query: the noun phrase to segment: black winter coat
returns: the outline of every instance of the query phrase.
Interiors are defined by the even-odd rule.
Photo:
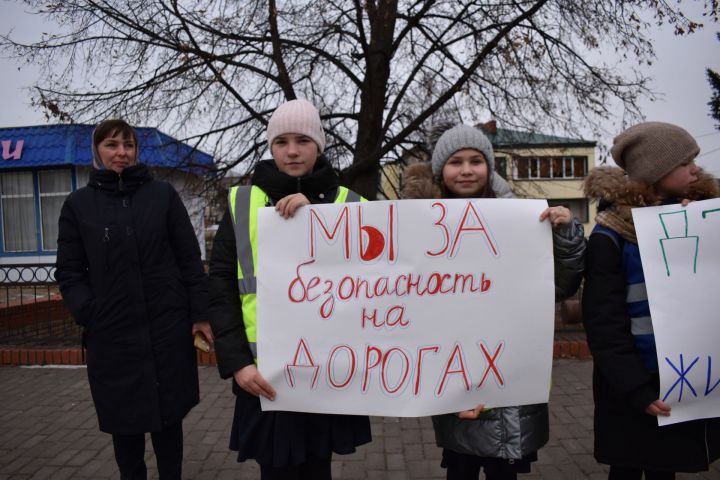
[[[720,457],[720,419],[697,420],[659,427],[655,417],[645,413],[645,408],[660,396],[659,373],[646,368],[637,351],[630,329],[630,321],[625,300],[626,285],[622,267],[622,252],[608,236],[594,232],[590,237],[586,261],[586,276],[583,298],[583,318],[594,361],[593,386],[595,405],[594,427],[595,441],[595,458],[601,463],[626,467],[683,472],[707,471],[711,462]]]
[[[171,184],[153,180],[145,165],[126,168],[121,175],[109,170],[91,172],[89,184],[67,197],[60,214],[56,276],[65,303],[77,322],[82,326],[87,355],[88,377],[101,431],[115,434],[128,434],[163,430],[163,426],[179,422],[199,400],[197,367],[191,332],[193,322],[201,320],[207,305],[207,287],[197,239],[185,208]]]

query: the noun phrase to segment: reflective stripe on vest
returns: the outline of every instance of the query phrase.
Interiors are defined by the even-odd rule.
[[[259,209],[270,205],[270,199],[264,191],[256,186],[237,186],[231,188],[228,195],[228,204],[230,208],[236,246],[238,281],[238,287],[242,308],[243,321],[247,337],[253,356],[257,359],[256,340],[256,303],[257,281],[256,275],[257,255],[257,222]],[[358,194],[344,187],[338,187],[335,203],[367,201]]]

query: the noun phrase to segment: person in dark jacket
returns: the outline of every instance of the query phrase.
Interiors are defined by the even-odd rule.
[[[255,346],[256,322],[254,281],[253,254],[257,247],[253,234],[256,224],[248,225],[259,207],[272,206],[284,218],[292,217],[297,209],[309,204],[328,203],[361,199],[358,195],[340,186],[338,176],[322,153],[325,145],[325,137],[316,108],[309,101],[298,99],[284,103],[275,110],[268,124],[267,137],[273,160],[259,161],[252,176],[252,187],[232,187],[229,196],[229,207],[220,224],[214,241],[210,266],[210,321],[216,337],[216,351],[221,378],[232,378],[236,402],[229,448],[238,452],[238,462],[253,459],[259,463],[263,480],[290,479],[322,480],[331,478],[330,466],[332,453],[347,454],[354,452],[355,447],[371,441],[369,418],[365,416],[339,415],[276,411],[262,412],[258,395],[273,399],[276,392],[257,370]]]
[[[146,432],[150,432],[160,477],[169,480],[181,478],[183,448],[182,419],[199,400],[198,374],[192,333],[199,330],[212,343],[212,333],[204,317],[207,306],[207,286],[198,243],[186,210],[170,183],[153,180],[147,167],[137,163],[138,148],[135,130],[123,120],[109,120],[99,124],[93,132],[92,144],[94,169],[87,185],[68,196],[60,213],[56,276],[65,303],[77,322],[83,327],[83,342],[87,350],[87,372],[100,430],[111,434],[121,479],[145,479],[147,475],[144,459]]]
[[[659,427],[656,416],[670,414],[670,407],[659,398],[659,376],[656,350],[643,271],[631,212],[632,208],[669,204],[718,197],[717,181],[702,172],[694,161],[700,149],[692,136],[682,128],[662,122],[647,122],[631,127],[615,138],[611,153],[619,167],[603,167],[593,170],[585,181],[586,196],[600,201],[597,224],[589,239],[582,304],[583,318],[594,363],[593,382],[595,408],[594,425],[595,444],[594,453],[598,462],[610,465],[609,480],[639,480],[644,475],[647,480],[672,480],[678,471],[695,472],[708,469],[711,462],[720,457],[720,419],[690,421]]]
[[[437,445],[443,448],[442,466],[447,468],[447,480],[477,480],[482,469],[488,480],[511,480],[517,478],[517,474],[529,472],[533,461],[537,460],[537,452],[549,439],[549,421],[547,404],[497,408],[486,410],[480,405],[470,411],[434,416],[433,421]],[[506,183],[494,175],[494,155],[492,144],[480,130],[470,126],[458,125],[444,131],[435,144],[430,146],[433,152],[431,162],[412,165],[404,171],[402,193],[403,198],[509,198],[513,196]],[[546,209],[540,216],[540,220],[549,220],[553,227],[553,244],[555,267],[555,293],[558,300],[572,295],[577,289],[582,278],[585,244],[583,229],[567,208],[559,206]]]

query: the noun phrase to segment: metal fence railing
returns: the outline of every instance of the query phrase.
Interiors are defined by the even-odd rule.
[[[22,264],[20,265],[0,265],[0,343],[7,345],[22,345],[26,344],[43,345],[80,345],[81,332],[64,305],[54,278],[55,264]]]

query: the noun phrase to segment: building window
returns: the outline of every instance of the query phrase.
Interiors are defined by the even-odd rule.
[[[36,216],[34,192],[34,181],[32,172],[10,172],[0,174],[0,207],[2,211],[3,241],[3,250],[7,252],[25,252],[37,250],[36,222]]]
[[[40,253],[44,251],[53,251],[57,250],[58,220],[61,207],[66,197],[72,190],[72,172],[68,169],[54,170],[11,172],[0,173],[0,215],[2,219],[2,241],[0,251],[11,253]]]
[[[539,157],[514,157],[513,162],[514,163],[513,174],[513,179],[553,179],[584,178],[587,173],[587,157],[581,156],[565,156],[561,157],[541,156]]]
[[[57,250],[58,222],[61,207],[65,199],[72,190],[72,184],[71,175],[69,170],[47,170],[38,172],[39,182],[40,209],[41,217],[41,230],[42,250]]]
[[[548,206],[563,206],[569,209],[579,222],[583,223],[587,223],[589,220],[588,203],[587,199],[582,198],[580,199],[548,199]]]
[[[92,171],[92,168],[85,167],[81,166],[77,166],[75,169],[76,181],[76,189],[79,189],[83,187],[88,185],[90,172]]]

